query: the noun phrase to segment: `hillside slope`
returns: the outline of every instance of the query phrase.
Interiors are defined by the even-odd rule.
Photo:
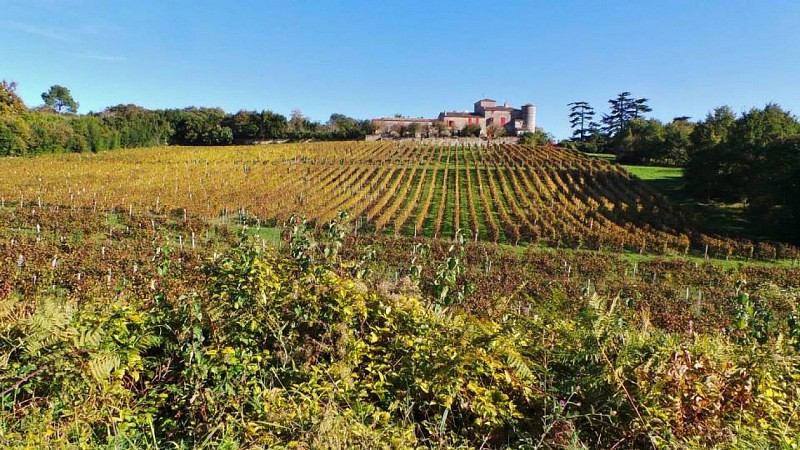
[[[623,250],[652,253],[683,254],[691,251],[717,257],[791,257],[792,248],[713,238],[693,231],[681,213],[665,198],[620,167],[561,148],[502,144],[482,147],[418,146],[408,143],[343,142],[236,147],[177,147],[131,150],[93,155],[52,155],[31,159],[5,159],[0,162],[0,171],[11,175],[0,180],[2,203],[21,203],[122,212],[132,215],[196,217],[210,223],[283,224],[292,215],[301,215],[320,225],[336,218],[339,212],[346,209],[358,230],[433,237],[453,237],[459,229],[470,239],[516,244],[531,243],[558,247]]]

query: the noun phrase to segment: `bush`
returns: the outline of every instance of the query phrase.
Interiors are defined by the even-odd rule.
[[[29,143],[31,139],[31,133],[27,124],[21,117],[9,114],[0,114],[0,156],[19,156],[27,154]]]
[[[482,131],[480,125],[472,124],[467,124],[461,131],[461,135],[465,137],[479,137]]]
[[[626,299],[604,299],[593,294],[571,299],[557,294],[514,311],[507,310],[489,319],[434,299],[377,293],[365,280],[349,275],[358,264],[338,260],[342,231],[331,225],[326,240],[316,242],[297,224],[287,254],[277,254],[245,242],[204,265],[206,286],[173,299],[159,289],[182,277],[166,249],[156,252],[152,297],[140,299],[119,296],[78,303],[62,292],[43,293],[30,300],[7,290],[0,292],[0,439],[4,446],[255,447],[283,448],[550,447],[776,447],[797,445],[800,428],[797,354],[800,332],[794,318],[787,336],[778,336],[756,302],[743,294],[733,304],[733,325],[727,334],[708,336],[665,333],[650,327],[646,312],[635,310]]]

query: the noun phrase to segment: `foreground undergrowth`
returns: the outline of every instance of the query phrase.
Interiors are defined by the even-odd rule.
[[[370,272],[372,254],[364,249],[360,258],[344,258],[345,232],[334,220],[322,235],[312,236],[301,221],[293,221],[280,252],[246,240],[204,261],[195,286],[181,282],[184,269],[168,246],[157,247],[147,272],[152,274],[149,291],[99,291],[91,301],[56,288],[22,294],[7,286],[0,294],[0,445],[5,447],[60,448],[667,448],[789,447],[800,445],[800,366],[798,362],[800,328],[791,314],[787,323],[777,323],[764,300],[749,296],[742,282],[731,299],[730,324],[718,333],[669,332],[652,324],[646,311],[633,307],[620,297],[599,296],[589,289],[579,294],[529,298],[526,309],[499,297],[491,314],[472,312],[469,301],[474,288],[464,267],[464,242],[456,240],[428,270],[412,258],[409,276],[387,281]]]

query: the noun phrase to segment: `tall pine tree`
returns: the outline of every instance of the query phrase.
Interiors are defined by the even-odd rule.
[[[642,114],[653,110],[646,104],[649,100],[645,98],[633,98],[631,93],[626,91],[619,94],[616,99],[612,99],[607,102],[610,104],[610,113],[604,114],[602,120],[603,126],[602,130],[608,137],[612,137],[623,128],[632,119],[640,118]]]
[[[595,114],[594,108],[590,106],[588,102],[582,101],[569,103],[570,111],[569,115],[571,128],[573,128],[573,140],[584,142],[592,133],[592,128],[596,125],[592,120]]]

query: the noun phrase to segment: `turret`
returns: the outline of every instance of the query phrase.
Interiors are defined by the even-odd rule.
[[[523,131],[535,132],[536,128],[536,107],[530,103],[524,105],[521,107],[523,123]]]

